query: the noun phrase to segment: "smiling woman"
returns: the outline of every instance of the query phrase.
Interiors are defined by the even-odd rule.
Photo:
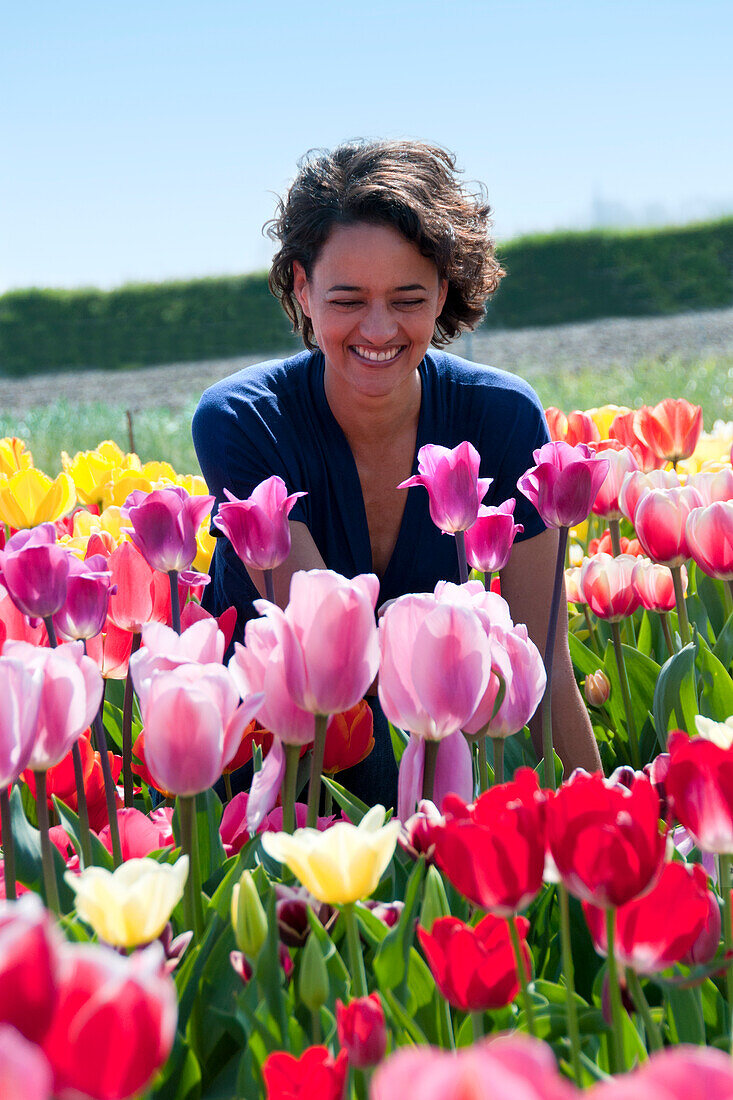
[[[275,600],[284,607],[294,570],[327,567],[349,577],[373,571],[380,580],[379,604],[410,592],[431,592],[438,580],[458,580],[455,546],[431,522],[426,495],[396,488],[417,471],[417,451],[429,442],[451,448],[468,439],[481,455],[480,477],[493,479],[485,503],[495,505],[517,495],[515,520],[524,527],[501,581],[516,621],[525,622],[540,647],[544,642],[555,557],[555,533],[547,531],[532,504],[517,492],[517,480],[532,463],[532,452],[549,439],[542,408],[534,392],[520,378],[435,350],[478,322],[503,273],[493,253],[488,205],[459,182],[453,158],[442,149],[417,142],[354,142],[305,159],[269,230],[280,243],[269,282],[309,349],[291,358],[247,369],[206,390],[193,420],[193,435],[203,474],[220,504],[226,488],[242,499],[273,473],[283,478],[289,492],[306,491],[291,512],[292,551],[274,575]],[[237,607],[239,640],[263,584],[262,573],[245,569],[225,538],[218,538],[205,602],[217,614],[232,603]],[[598,755],[565,651],[555,661],[555,699],[563,712],[557,749],[570,766],[599,767]],[[367,802],[393,804],[397,776],[387,727],[374,700],[376,749],[344,782]]]

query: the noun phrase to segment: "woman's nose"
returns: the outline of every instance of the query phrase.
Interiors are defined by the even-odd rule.
[[[374,302],[370,306],[360,323],[360,333],[371,343],[377,345],[386,343],[398,333],[398,320],[386,304]]]

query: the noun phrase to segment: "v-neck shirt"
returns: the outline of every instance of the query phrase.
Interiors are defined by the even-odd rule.
[[[215,384],[204,393],[193,420],[193,437],[202,472],[218,508],[225,487],[240,499],[248,497],[256,485],[275,473],[283,479],[289,492],[304,491],[289,516],[306,524],[327,567],[347,577],[372,571],[372,555],[365,507],[356,462],[345,435],[332,412],[325,394],[323,354],[317,350],[247,368]],[[545,529],[537,511],[517,489],[517,480],[533,462],[532,453],[550,439],[542,407],[534,391],[519,377],[430,349],[419,366],[422,392],[412,473],[417,473],[417,452],[428,442],[451,448],[468,439],[481,455],[480,476],[494,478],[483,504],[496,505],[511,497],[516,497],[515,521],[525,526],[517,540],[531,538]],[[410,488],[395,545],[380,584],[379,604],[409,592],[431,592],[438,580],[459,580],[454,538],[439,531],[430,519],[426,489]],[[239,612],[235,638],[241,639],[245,621],[253,616],[252,602],[259,594],[225,536],[218,538],[203,605],[216,614],[233,604]]]

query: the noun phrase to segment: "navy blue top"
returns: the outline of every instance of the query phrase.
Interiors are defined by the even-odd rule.
[[[356,464],[349,445],[327,402],[324,386],[324,359],[321,351],[304,351],[290,358],[249,367],[206,390],[193,419],[193,439],[204,477],[219,506],[225,486],[239,498],[247,498],[258,483],[275,473],[285,481],[288,491],[305,490],[309,494],[296,502],[289,518],[305,522],[327,567],[349,577],[372,570],[371,548],[363,498]],[[417,451],[428,442],[452,448],[469,439],[481,456],[480,476],[494,478],[483,503],[497,505],[511,496],[517,497],[515,520],[525,526],[520,539],[532,538],[545,528],[537,512],[516,487],[518,478],[533,464],[532,452],[550,439],[542,407],[532,388],[515,376],[431,349],[419,366],[422,390],[413,473],[417,473]],[[379,603],[409,592],[432,591],[439,579],[459,581],[455,539],[437,530],[429,515],[427,491],[421,486],[406,490],[406,504],[395,548],[381,582]],[[219,536],[211,566],[212,581],[205,591],[204,605],[216,615],[233,603],[239,611],[235,639],[242,640],[244,624],[254,613],[250,602],[259,595],[227,539]]]

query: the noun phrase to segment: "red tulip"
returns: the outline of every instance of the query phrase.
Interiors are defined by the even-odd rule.
[[[55,543],[56,534],[53,524],[46,523],[32,529],[20,531],[9,539],[0,554],[0,578],[12,600],[22,612],[32,618],[46,618],[55,614],[65,602],[71,555],[69,551]]]
[[[638,461],[632,451],[628,448],[624,448],[618,451],[608,448],[595,452],[602,453],[603,457],[609,464],[609,471],[600,488],[592,508],[594,514],[612,519],[620,519],[622,515],[619,505],[619,492],[627,474],[639,469]]]
[[[531,468],[519,479],[517,486],[536,508],[547,527],[571,527],[586,519],[591,510],[595,498],[608,472],[609,464],[607,459],[597,459],[587,445],[582,444],[572,447],[563,442],[550,442],[532,453],[536,466]]]
[[[110,948],[89,944],[65,944],[59,950],[59,998],[50,1028],[41,1045],[53,1068],[56,1093],[77,1092],[96,1100],[124,1100],[143,1090],[154,1074],[166,1061],[174,1039],[177,1015],[175,986],[164,970],[164,955],[160,944],[155,943],[129,957],[121,956]]]
[[[636,509],[640,500],[652,489],[665,489],[682,487],[677,474],[672,470],[668,471],[655,469],[649,472],[632,471],[624,477],[618,495],[619,512],[634,525]]]
[[[614,555],[614,549],[610,529],[606,528],[600,538],[594,538],[589,541],[587,555],[590,557],[600,553]],[[641,556],[643,552],[637,539],[633,538],[629,539],[621,535],[619,540],[622,554],[627,554],[637,557]]]
[[[709,890],[707,876],[700,866],[673,862],[665,865],[657,882],[648,893],[619,907],[616,916],[615,954],[619,963],[643,974],[657,973],[679,962],[693,950],[709,919],[711,898],[717,908],[718,903]],[[607,955],[606,922],[605,909],[583,902],[585,916],[597,952]]]
[[[17,901],[0,901],[0,1023],[11,1025],[31,1042],[40,1042],[50,1025],[56,1008],[58,989],[56,956],[61,939],[49,914],[35,893],[27,893]]]
[[[54,627],[62,637],[71,640],[93,638],[102,631],[105,622],[110,595],[111,574],[107,566],[107,559],[101,555],[93,555],[82,561],[70,554],[66,598],[62,606],[53,616]]]
[[[667,795],[671,802],[674,815],[693,837],[701,851],[733,855],[733,747],[724,750],[711,741],[700,737],[691,739],[681,731],[674,731],[669,737],[668,746],[670,761],[665,783]]]
[[[709,506],[691,511],[686,522],[685,533],[689,551],[694,560],[705,573],[718,579],[733,580],[733,501],[716,501]]]
[[[354,766],[366,758],[371,752],[374,746],[373,727],[373,714],[366,700],[362,700],[347,711],[331,716],[327,728],[323,767],[324,773],[333,774]]]
[[[668,567],[654,563],[645,558],[638,559],[632,570],[632,586],[641,604],[645,609],[660,613],[666,613],[675,609],[675,597],[673,579],[671,571]],[[687,587],[687,571],[682,565],[682,574],[683,592]]]
[[[273,475],[255,487],[248,499],[240,500],[227,489],[223,489],[227,500],[219,505],[216,517],[215,524],[230,541],[237,555],[247,567],[262,570],[273,569],[285,561],[290,551],[291,540],[288,516],[297,499],[307,494],[299,491],[288,495],[285,483],[280,477]]]
[[[103,631],[92,638],[86,640],[87,655],[94,660],[101,674],[104,679],[124,679],[127,675],[130,655],[132,650],[133,634],[116,626],[108,616]]]
[[[421,447],[418,453],[418,474],[399,484],[397,488],[423,486],[428,490],[430,515],[435,525],[447,534],[467,530],[476,520],[479,507],[493,479],[479,477],[480,457],[472,443],[465,441],[453,449],[431,444]]]
[[[637,504],[634,520],[637,536],[646,555],[654,561],[672,567],[680,566],[690,555],[685,533],[687,518],[694,508],[702,507],[701,498],[694,488],[681,488],[650,490]]]
[[[488,913],[474,928],[453,917],[440,918],[434,922],[430,933],[418,927],[418,936],[437,986],[442,996],[454,1007],[466,1012],[491,1010],[507,1005],[517,996],[520,984],[507,921]],[[531,957],[526,941],[529,924],[527,918],[520,917],[515,920],[524,958],[527,981],[531,979]]]
[[[609,431],[610,437],[631,449],[638,462],[640,469],[646,473],[657,469],[665,464],[665,459],[659,456],[649,445],[642,433],[643,409],[639,409],[617,415],[611,424]]]
[[[702,409],[683,398],[679,399],[666,398],[653,408],[645,407],[641,410],[640,429],[647,443],[658,456],[674,463],[691,456],[695,451],[703,426]]]
[[[616,557],[606,554],[598,554],[586,561],[581,570],[580,584],[585,601],[598,617],[611,621],[617,621],[632,614],[639,605],[639,598],[632,584],[632,575],[637,559],[631,555],[620,555]]]
[[[568,429],[568,418],[563,411],[556,407],[551,406],[544,410],[547,423],[551,439],[555,441],[565,440]]]
[[[486,573],[496,572],[504,568],[509,560],[516,535],[524,530],[523,525],[514,523],[513,515],[517,501],[512,498],[495,507],[480,506],[476,520],[466,532],[465,537],[466,554],[468,563],[471,567]]]
[[[520,768],[515,773],[513,781],[493,787],[478,798],[474,805],[468,806],[453,795],[443,801],[444,824],[435,827],[432,832],[435,849],[434,858],[438,866],[459,892],[475,904],[500,916],[507,917],[526,907],[541,889],[545,854],[545,793],[540,790],[536,774],[530,768]]]
[[[28,1042],[18,1031],[6,1024],[0,1024],[0,1096],[5,1100],[51,1100],[52,1074],[50,1066],[42,1051],[33,1043]]]
[[[343,1049],[335,1059],[324,1046],[311,1046],[298,1058],[281,1051],[270,1053],[263,1064],[262,1073],[266,1088],[266,1100],[311,1100],[314,1096],[321,1100],[342,1100],[348,1069],[347,1053]]]
[[[150,566],[164,573],[188,570],[197,554],[196,534],[200,525],[213,506],[215,498],[211,496],[191,496],[181,486],[172,486],[147,493],[143,490],[134,490],[128,497],[121,510],[123,518],[131,524],[131,529],[127,529],[131,540],[143,555]]]
[[[382,1059],[386,1051],[387,1039],[386,1020],[378,993],[373,994],[355,999],[346,1004],[337,999],[336,1006],[336,1017],[338,1038],[341,1046],[347,1053],[349,1063],[356,1068],[363,1069],[377,1065]]]
[[[661,873],[665,858],[666,840],[659,827],[659,796],[647,778],[636,777],[629,789],[605,779],[600,773],[589,774],[578,768],[547,804],[547,832],[549,849],[565,887],[576,897],[604,907],[620,906],[641,895],[652,886]]]
[[[667,1048],[661,1051],[652,1053],[648,1061],[631,1073],[618,1076],[608,1083],[595,1086],[587,1092],[588,1100],[639,1100],[642,1096],[646,1100],[696,1100],[709,1097],[718,1100],[733,1100],[733,1065],[729,1053],[714,1048],[687,1045]]]

